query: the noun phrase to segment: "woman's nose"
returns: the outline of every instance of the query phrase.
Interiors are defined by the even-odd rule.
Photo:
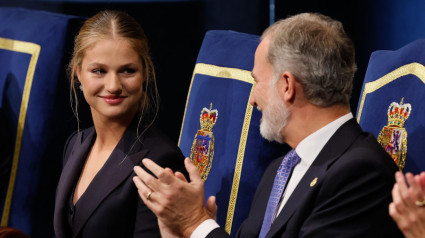
[[[121,93],[122,89],[122,85],[120,80],[117,74],[112,74],[108,77],[107,78],[105,84],[105,88],[109,93],[113,94],[117,94]]]

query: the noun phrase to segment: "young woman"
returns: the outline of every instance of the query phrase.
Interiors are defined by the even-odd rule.
[[[123,12],[111,11],[102,11],[86,21],[75,39],[74,53],[68,68],[70,77],[75,112],[78,112],[78,96],[82,94],[90,107],[94,126],[72,134],[65,145],[63,167],[57,190],[55,206],[54,223],[55,233],[58,238],[75,237],[160,237],[157,218],[145,205],[138,195],[137,189],[132,180],[134,176],[133,167],[141,164],[141,160],[146,157],[173,170],[185,172],[183,162],[184,157],[176,145],[156,129],[153,124],[157,110],[157,93],[153,66],[151,61],[146,37],[140,25],[131,17]]]

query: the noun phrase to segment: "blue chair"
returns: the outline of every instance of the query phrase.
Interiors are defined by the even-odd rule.
[[[424,144],[425,138],[425,109],[423,106],[425,102],[425,39],[419,39],[395,51],[377,51],[372,53],[365,77],[357,111],[357,119],[361,127],[374,135],[383,147],[391,156],[402,172],[412,172],[415,174],[425,170],[425,148]]]
[[[56,186],[61,169],[62,155],[63,146],[72,129],[67,124],[73,120],[70,106],[68,81],[65,74],[65,66],[68,56],[67,45],[72,45],[73,33],[82,19],[77,17],[17,8],[0,8],[0,125],[1,129],[0,150],[0,198],[1,226],[13,227],[22,231],[31,237],[53,237],[52,219]]]
[[[190,86],[179,141],[179,145],[185,156],[190,157],[193,163],[197,165],[205,182],[205,199],[214,194],[217,198],[218,212],[218,223],[229,233],[234,235],[244,219],[247,217],[254,193],[265,169],[271,160],[283,155],[289,148],[284,146],[264,140],[259,133],[259,126],[261,113],[249,104],[249,98],[252,92],[254,81],[251,75],[254,59],[255,50],[259,43],[259,37],[231,31],[208,31],[205,36],[197,60]]]

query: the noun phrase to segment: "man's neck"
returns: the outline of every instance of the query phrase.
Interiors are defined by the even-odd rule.
[[[301,108],[295,108],[291,111],[291,115],[288,121],[288,125],[284,129],[282,134],[285,135],[284,140],[287,144],[294,148],[305,138],[311,134],[335,120],[345,115],[351,111],[345,106],[340,105],[336,105],[324,108],[322,107],[318,107],[312,104],[308,104]]]

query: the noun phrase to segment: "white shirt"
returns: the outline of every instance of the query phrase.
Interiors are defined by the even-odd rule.
[[[308,169],[325,145],[333,135],[344,123],[353,118],[353,114],[348,113],[323,127],[308,136],[301,141],[296,148],[296,152],[301,159],[299,163],[295,166],[284,192],[281,204],[277,213],[278,214],[280,213],[290,196]]]
[[[332,136],[344,123],[353,118],[352,112],[351,112],[337,119],[316,131],[305,138],[301,141],[295,149],[297,154],[302,160],[296,165],[285,189],[281,203],[277,214],[279,214],[283,208],[292,193],[295,189],[301,179],[314,161],[317,156]],[[199,225],[191,235],[190,238],[203,238],[207,236],[210,232],[220,226],[212,219],[208,219]]]

